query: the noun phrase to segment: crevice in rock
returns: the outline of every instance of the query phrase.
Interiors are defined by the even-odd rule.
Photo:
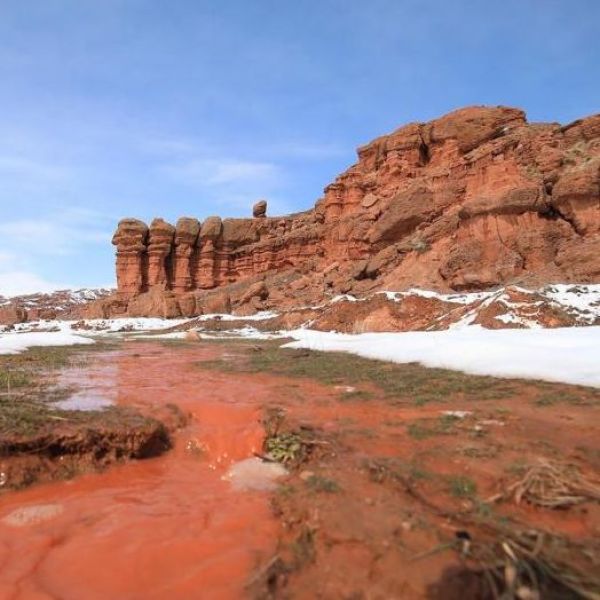
[[[559,208],[551,203],[552,194],[553,188],[553,184],[547,185],[551,182],[547,182],[543,188],[544,200],[544,206],[538,208],[537,213],[541,218],[554,221],[561,219],[568,224],[573,230],[573,231],[579,235],[583,235],[583,232],[579,230],[574,220],[561,212]]]
[[[425,166],[429,163],[431,159],[429,146],[425,141],[420,130],[419,135],[420,143],[418,148],[419,154],[419,158],[420,166]]]
[[[548,206],[542,209],[538,210],[538,215],[542,218],[552,220],[561,220],[567,223],[573,230],[577,235],[583,235],[583,233],[577,226],[574,219],[567,216],[563,213],[555,206],[548,205]]]

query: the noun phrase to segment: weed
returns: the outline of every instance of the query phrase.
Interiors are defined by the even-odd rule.
[[[371,392],[363,390],[356,390],[351,392],[345,393],[341,396],[341,400],[364,401],[368,401],[372,399],[373,395]]]
[[[457,475],[449,476],[449,490],[452,496],[459,498],[471,498],[476,494],[477,488],[475,482],[467,476]]]
[[[443,415],[437,419],[431,420],[425,420],[425,419],[410,423],[407,429],[409,435],[415,439],[421,440],[436,435],[451,435],[456,433],[454,427],[461,419],[453,415]]]
[[[505,470],[508,473],[515,476],[523,476],[528,468],[528,463],[524,459],[520,459],[515,461],[506,467]]]
[[[267,438],[265,442],[265,449],[269,457],[278,462],[285,464],[291,463],[299,461],[304,453],[304,447],[300,437],[294,433],[281,433]]]
[[[425,253],[430,250],[431,246],[429,242],[423,238],[418,237],[411,240],[410,245],[411,249],[420,254]]]
[[[307,487],[313,491],[317,492],[332,493],[336,493],[340,491],[340,487],[337,482],[331,479],[318,475],[311,475],[306,481]]]
[[[425,439],[431,435],[431,431],[425,428],[417,423],[409,423],[407,430],[409,435],[413,438],[419,440]]]
[[[591,403],[589,398],[584,398],[581,394],[577,394],[572,392],[546,392],[539,395],[535,400],[535,405],[540,407],[551,406],[560,403],[567,403],[573,405],[577,405],[581,406],[590,404]]]
[[[276,492],[278,496],[282,497],[283,498],[288,498],[292,496],[296,491],[296,489],[293,485],[289,484],[283,484],[278,487]]]
[[[471,458],[477,458],[481,459],[492,458],[498,455],[498,451],[499,451],[497,447],[493,446],[479,447],[471,446],[462,449],[461,453],[465,456]]]
[[[313,530],[306,525],[304,525],[301,532],[294,541],[289,545],[294,559],[294,566],[298,569],[314,561],[315,557],[314,536]]]
[[[388,480],[396,481],[415,480],[429,480],[434,478],[434,474],[428,471],[423,467],[413,462],[405,462],[397,458],[373,458],[364,462],[364,466],[367,470],[371,481],[378,483],[382,483]]]

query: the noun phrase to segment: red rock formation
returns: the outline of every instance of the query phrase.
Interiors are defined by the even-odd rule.
[[[123,219],[119,224],[118,228],[111,242],[117,247],[116,268],[118,295],[124,298],[131,297],[147,290],[147,266],[146,259],[148,227],[142,222],[136,219]]]
[[[445,290],[471,290],[512,283],[536,285],[554,281],[591,282],[600,279],[600,114],[563,126],[554,123],[528,124],[522,110],[503,107],[472,107],[458,110],[429,123],[412,123],[358,149],[358,161],[331,184],[312,210],[287,217],[268,218],[259,206],[253,219],[206,219],[201,228],[195,219],[181,219],[176,228],[156,219],[148,231],[143,223],[129,218],[121,222],[113,241],[117,246],[117,273],[120,298],[131,298],[159,286],[185,315],[204,310],[203,290],[235,285],[251,286],[262,280],[269,293],[248,299],[244,293],[230,294],[235,308],[247,305],[258,308],[319,302],[335,293],[367,294],[378,289],[398,290],[416,286]]]
[[[193,277],[195,273],[195,269],[192,263],[192,257],[196,251],[198,237],[200,230],[200,222],[196,219],[184,217],[178,220],[175,231],[174,244],[172,287],[176,293],[181,293],[192,290],[195,286],[195,281]]]
[[[166,222],[162,219],[158,218],[153,220],[150,226],[149,231],[147,250],[148,262],[148,287],[160,286],[166,288],[172,283],[171,260],[175,230],[173,226]]]

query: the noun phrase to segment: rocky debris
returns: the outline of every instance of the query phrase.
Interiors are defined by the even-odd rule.
[[[262,200],[253,207],[253,219],[208,218],[201,224],[193,218],[181,219],[174,228],[160,219],[148,226],[134,219],[121,220],[113,241],[117,248],[118,299],[139,314],[203,314],[210,290],[219,289],[231,299],[231,309],[258,310],[319,304],[336,294],[367,295],[382,289],[402,290],[414,286],[442,291],[474,291],[506,285],[538,286],[555,281],[585,283],[597,281],[600,270],[600,114],[563,126],[553,123],[528,123],[521,109],[476,106],[460,109],[428,123],[412,123],[358,148],[358,161],[328,186],[311,211],[270,219]],[[249,300],[238,285],[254,285],[258,277],[264,282],[269,297]],[[136,300],[155,288],[165,297],[163,304]],[[109,301],[100,310],[112,311]]]
[[[360,299],[350,296],[340,296],[319,307],[284,310],[275,315],[259,319],[243,319],[244,311],[236,311],[239,317],[234,320],[213,319],[204,317],[173,327],[174,332],[194,327],[205,332],[247,329],[273,333],[305,327],[316,330],[350,333],[397,331],[432,331],[471,325],[478,325],[488,329],[513,328],[549,328],[600,325],[600,285],[584,286],[555,285],[533,290],[512,286],[504,287],[490,292],[442,294],[424,290],[410,290],[406,292],[382,292]]]
[[[266,217],[267,207],[267,200],[260,200],[253,205],[253,218],[262,218]]]
[[[114,316],[119,314],[118,302],[107,300],[114,295],[114,290],[106,289],[81,289],[79,290],[64,290],[43,294],[32,294],[13,297],[9,299],[0,300],[0,324],[10,326],[22,323],[44,320],[53,320],[57,319],[68,320],[94,316],[90,306],[101,307],[105,301],[108,305],[104,315],[97,314],[98,318],[105,318],[110,314]],[[122,313],[126,313],[127,305],[122,307]]]

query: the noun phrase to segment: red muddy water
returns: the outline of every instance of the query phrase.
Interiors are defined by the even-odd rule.
[[[209,358],[214,351],[206,347],[183,351],[153,344],[125,345],[123,350],[96,356],[91,365],[67,373],[67,380],[81,383],[90,394],[115,400],[119,404],[142,406],[173,403],[193,415],[190,424],[177,435],[175,449],[159,458],[116,466],[103,473],[82,476],[71,481],[37,486],[0,497],[0,597],[4,600],[59,599],[63,600],[239,598],[252,571],[272,557],[279,527],[270,512],[268,492],[235,490],[222,477],[231,463],[250,456],[261,448],[263,433],[259,418],[266,393],[263,384],[193,368],[192,361]],[[16,510],[48,504],[36,523],[10,525],[5,518]]]

